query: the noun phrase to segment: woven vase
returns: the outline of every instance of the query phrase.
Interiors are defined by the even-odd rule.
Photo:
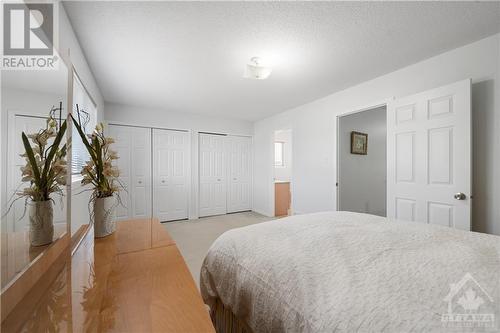
[[[95,238],[99,238],[107,236],[115,232],[116,226],[115,218],[116,214],[116,198],[113,196],[102,198],[97,198],[94,203],[94,234]]]
[[[30,224],[29,235],[30,241],[32,246],[39,246],[46,245],[52,243],[53,239],[54,232],[53,219],[53,212],[52,201],[48,200],[48,201],[31,202],[29,205],[29,220]]]

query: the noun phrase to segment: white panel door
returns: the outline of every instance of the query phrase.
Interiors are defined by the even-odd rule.
[[[119,180],[125,189],[120,192],[120,198],[123,204],[118,206],[116,210],[117,220],[123,220],[135,218],[147,218],[151,217],[151,158],[151,128],[145,128],[114,125],[110,125],[109,130],[110,136],[114,138],[116,142],[112,145],[112,149],[117,150],[119,158],[116,163],[120,170],[120,175]]]
[[[119,181],[123,187],[119,194],[120,196],[121,204],[116,207],[116,220],[126,220],[130,218],[131,214],[130,210],[131,206],[130,194],[131,188],[130,189],[131,177],[131,150],[130,148],[132,139],[130,135],[130,127],[126,126],[121,126],[109,125],[109,136],[115,139],[115,143],[110,147],[118,153],[119,159],[115,162],[120,171]]]
[[[227,210],[227,187],[226,179],[227,175],[226,160],[226,141],[227,137],[222,135],[204,134],[199,134],[199,203],[200,207],[199,212],[200,217],[215,215],[226,214]]]
[[[163,222],[188,218],[188,202],[189,186],[188,177],[190,176],[188,163],[189,153],[189,133],[181,131],[153,129],[153,199],[153,215]]]
[[[470,80],[464,80],[453,84],[395,100],[388,104],[387,115],[387,211],[388,217],[425,223],[436,224],[468,230],[470,230],[471,202],[471,103]]]
[[[251,210],[251,182],[252,178],[251,171],[251,138],[247,137],[229,136],[227,138],[229,167],[227,205],[227,212],[231,213],[241,211]]]
[[[151,198],[152,192],[151,157],[151,129],[149,128],[131,127],[131,136],[132,140],[131,145],[131,168],[130,166],[131,174],[129,187],[130,189],[130,204],[131,211],[130,218],[150,218],[152,215],[152,209]]]

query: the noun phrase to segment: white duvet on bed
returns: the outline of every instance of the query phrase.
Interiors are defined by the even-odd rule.
[[[375,332],[444,331],[441,315],[448,312],[448,304],[444,299],[450,291],[450,284],[458,282],[469,272],[494,301],[493,306],[483,294],[485,303],[480,310],[496,314],[496,326],[500,315],[500,237],[416,223],[394,221],[370,215],[345,212],[325,212],[291,217],[231,230],[220,236],[209,250],[201,269],[200,286],[204,301],[210,306],[217,297],[241,320],[245,321],[255,332],[354,332]],[[463,310],[453,299],[453,312]]]

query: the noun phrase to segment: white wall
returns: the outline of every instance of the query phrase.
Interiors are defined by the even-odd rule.
[[[498,175],[500,155],[500,91],[498,87],[500,80],[499,66],[500,46],[500,33],[385,75],[255,123],[254,130],[254,210],[272,216],[273,208],[272,180],[273,176],[272,156],[272,144],[274,131],[292,123],[293,137],[293,170],[294,188],[293,205],[295,213],[304,213],[336,209],[336,195],[335,191],[336,173],[336,115],[377,105],[390,98],[404,96],[451,83],[467,78],[472,78],[472,104],[474,139],[473,147],[475,154],[473,221],[472,230],[496,234],[500,234],[500,207],[498,200],[500,193],[500,176]]]
[[[339,118],[339,182],[339,210],[358,212],[386,216],[386,137],[386,106],[362,112],[344,116]],[[351,154],[351,131],[361,132],[368,134],[368,144],[367,155]]]
[[[274,177],[276,181],[291,181],[292,169],[292,130],[280,130],[275,133],[275,141],[284,143],[284,165],[275,167],[274,172]]]
[[[191,167],[191,172],[189,202],[189,219],[196,219],[199,215],[199,201],[198,190],[199,184],[198,153],[199,149],[198,144],[198,132],[204,132],[248,136],[252,136],[253,130],[253,124],[247,121],[207,116],[185,113],[171,112],[167,110],[146,108],[135,106],[129,106],[112,103],[105,103],[104,118],[107,123],[171,129],[184,130],[190,131],[190,147],[191,151],[189,164]]]

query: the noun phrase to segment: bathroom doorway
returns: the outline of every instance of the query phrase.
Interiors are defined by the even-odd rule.
[[[292,215],[292,190],[293,186],[292,181],[292,129],[275,130],[274,137],[274,178],[275,206],[275,217]]]

